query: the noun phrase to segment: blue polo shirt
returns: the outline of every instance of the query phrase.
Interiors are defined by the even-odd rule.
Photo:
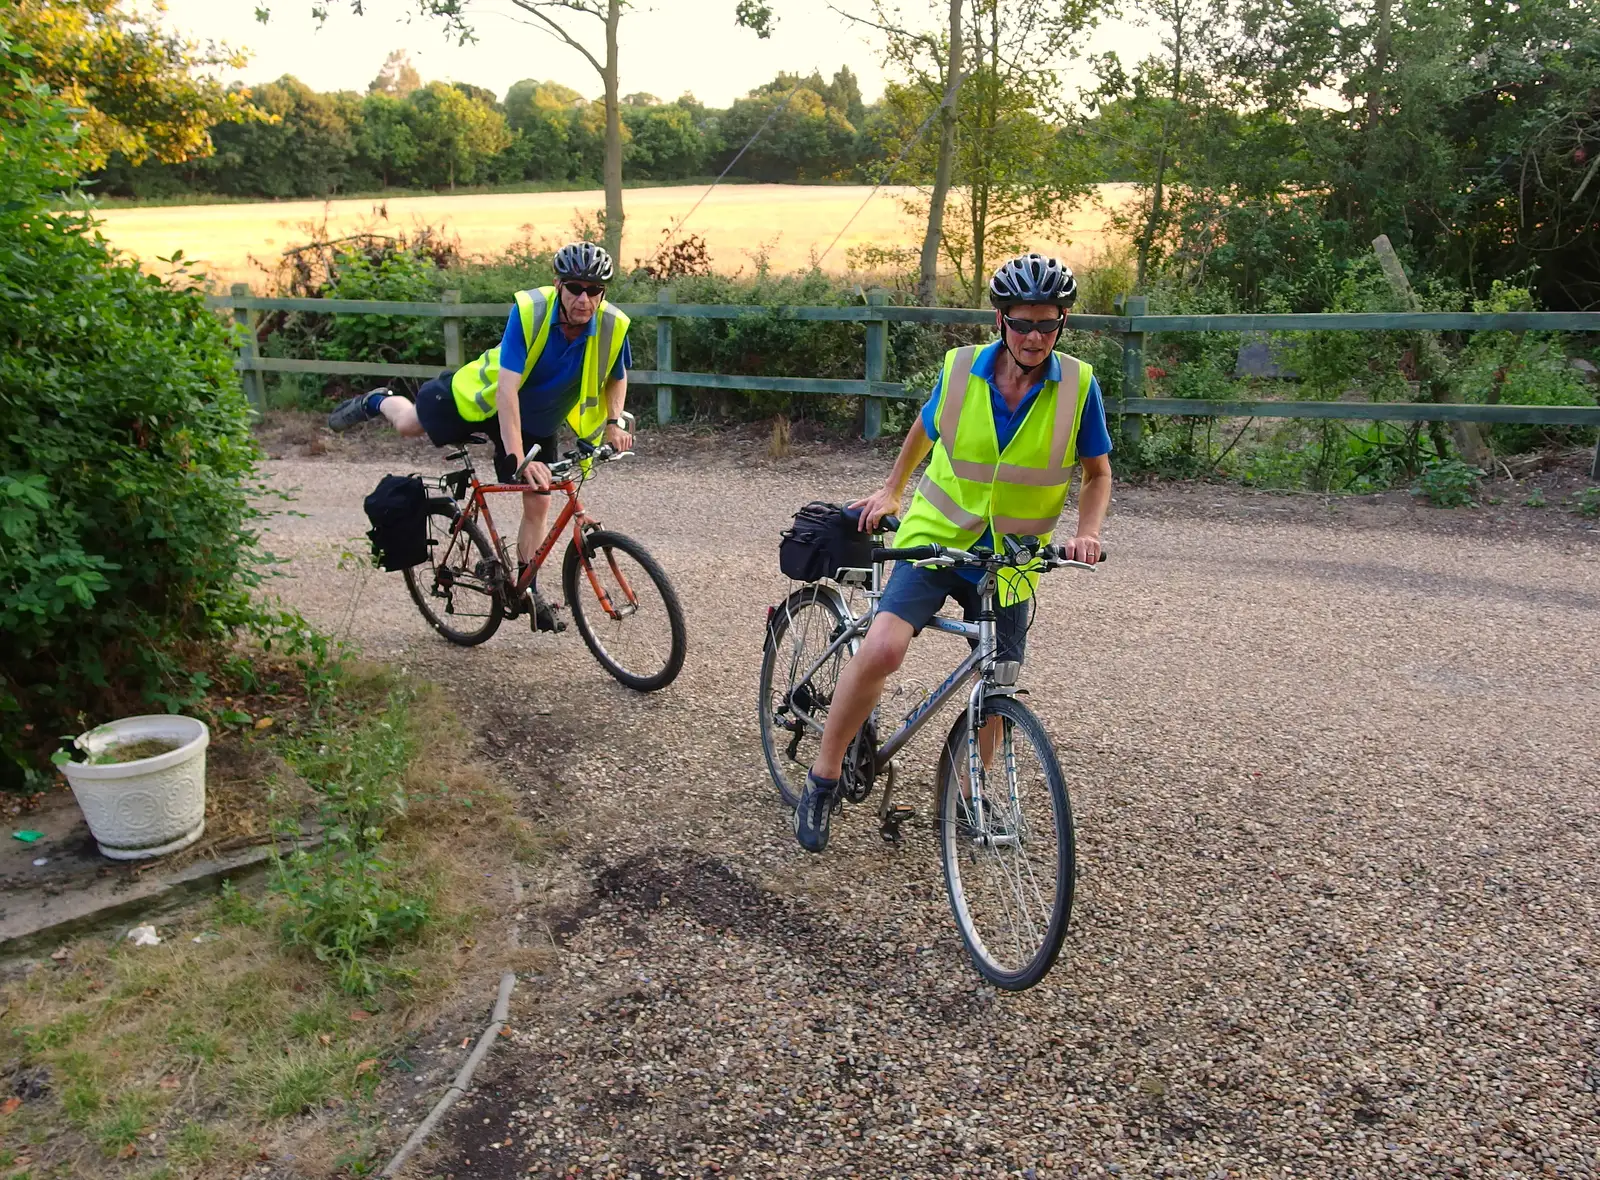
[[[526,437],[545,437],[554,435],[580,397],[582,359],[588,338],[598,331],[599,317],[596,313],[578,337],[569,341],[558,325],[552,325],[543,349],[519,390],[522,430]],[[527,350],[518,306],[512,306],[500,347],[500,367],[523,373],[527,364]],[[607,379],[623,377],[631,364],[631,348],[625,336],[622,350]]]
[[[1033,385],[1013,412],[995,385],[994,368],[1003,343],[995,341],[978,352],[970,372],[988,383],[998,444],[1002,452],[1016,434],[1046,381],[1060,382],[1061,368],[1057,354],[1051,353],[1040,381]],[[1101,391],[1096,378],[1092,376],[1077,436],[1077,455],[1080,460],[1107,455],[1113,449],[1106,422]],[[930,440],[937,442],[939,435],[936,419],[936,410],[942,388],[942,369],[930,396],[921,411],[922,424]],[[994,549],[993,529],[988,529],[976,543],[978,547]],[[962,570],[962,574],[974,582],[982,576],[976,571]]]

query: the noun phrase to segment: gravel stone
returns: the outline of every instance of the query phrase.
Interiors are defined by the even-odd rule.
[[[1343,518],[1316,501],[1228,491],[1120,492],[1105,534],[1112,560],[1095,575],[1047,577],[1022,679],[1058,745],[1074,797],[1082,877],[1066,950],[1046,982],[1023,995],[995,994],[969,965],[950,917],[928,822],[932,764],[950,718],[929,725],[900,757],[899,796],[920,810],[903,846],[884,846],[865,807],[843,812],[826,856],[801,853],[760,758],[754,707],[765,606],[787,590],[775,564],[778,531],[806,500],[852,498],[880,481],[888,462],[861,449],[767,461],[728,447],[648,449],[640,459],[603,470],[584,497],[594,515],[645,542],[673,578],[689,618],[690,657],[676,685],[646,697],[617,686],[572,633],[539,636],[511,623],[480,649],[453,649],[425,628],[398,576],[341,568],[340,552],[364,546],[360,500],[386,470],[437,469],[425,448],[384,463],[340,453],[267,465],[275,487],[300,487],[299,516],[275,520],[269,546],[289,559],[284,598],[367,652],[442,682],[531,815],[562,836],[561,853],[529,874],[524,937],[560,947],[551,970],[518,984],[511,1026],[414,1175],[1187,1177],[1594,1176],[1600,1169],[1600,808],[1596,796],[1600,572],[1594,534],[1407,516]],[[891,686],[887,708],[901,714],[941,678],[960,645],[927,635]]]

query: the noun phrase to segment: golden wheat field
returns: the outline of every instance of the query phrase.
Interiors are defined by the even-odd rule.
[[[429,225],[446,229],[470,255],[498,254],[519,238],[554,244],[571,238],[574,222],[604,208],[600,190],[555,193],[483,194],[109,209],[103,212],[105,237],[155,271],[164,269],[157,260],[178,250],[223,283],[246,281],[260,289],[282,249],[306,241],[325,220],[330,236],[374,228],[391,232]],[[828,272],[850,271],[850,252],[858,247],[917,248],[922,229],[901,205],[915,190],[887,186],[870,197],[867,186],[726,185],[715,189],[679,232],[705,239],[715,270],[727,273],[752,270],[763,252],[774,271],[805,269],[817,257]],[[624,196],[626,219],[621,262],[628,265],[654,254],[664,231],[678,222],[707,190],[699,186],[628,189]],[[1101,185],[1098,199],[1064,216],[1064,230],[1028,244],[1082,265],[1108,245],[1105,206],[1126,199],[1126,185]]]

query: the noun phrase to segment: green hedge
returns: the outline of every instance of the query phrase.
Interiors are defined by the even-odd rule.
[[[9,788],[41,786],[58,738],[120,713],[181,708],[203,690],[206,646],[261,618],[251,599],[259,555],[252,498],[257,454],[233,361],[229,328],[205,307],[199,288],[160,282],[114,254],[84,213],[63,209],[58,190],[72,181],[74,131],[69,110],[25,80],[14,50],[0,41],[0,289],[0,634],[0,777]]]

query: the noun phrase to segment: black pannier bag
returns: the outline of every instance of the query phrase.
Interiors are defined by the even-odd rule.
[[[837,578],[840,568],[863,569],[871,566],[871,553],[876,543],[872,534],[859,531],[855,514],[836,504],[814,501],[795,514],[792,526],[781,534],[779,560],[782,573],[789,578],[808,582],[826,578]]]
[[[390,474],[383,477],[375,489],[364,499],[364,509],[373,527],[367,533],[372,545],[373,555],[385,571],[400,571],[428,561],[427,528],[427,489],[418,475],[402,476]]]

